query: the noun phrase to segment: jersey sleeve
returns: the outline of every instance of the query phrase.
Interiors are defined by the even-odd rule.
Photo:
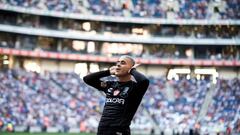
[[[130,70],[130,72],[132,76],[133,76],[136,81],[136,82],[135,86],[138,91],[139,92],[134,92],[134,93],[138,94],[137,93],[142,96],[144,95],[149,85],[149,79],[145,76],[139,72],[134,68]]]
[[[93,73],[86,75],[83,79],[85,83],[101,91],[105,91],[106,90],[108,86],[108,82],[103,81],[99,80],[103,77],[110,76],[110,71],[108,70],[104,70],[106,71],[101,71]]]

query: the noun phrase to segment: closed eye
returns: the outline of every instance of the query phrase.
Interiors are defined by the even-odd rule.
[[[124,61],[117,61],[116,66],[118,64],[122,64],[123,65],[127,63]]]
[[[126,64],[126,62],[125,61],[121,61],[121,64]]]

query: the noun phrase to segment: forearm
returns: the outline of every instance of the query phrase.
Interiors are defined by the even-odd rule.
[[[138,91],[139,92],[134,93],[137,95],[141,97],[140,100],[142,97],[145,93],[149,85],[149,79],[144,76],[144,75],[139,72],[134,68],[132,69],[131,69],[130,73],[135,79],[137,83],[136,88]]]
[[[87,75],[83,78],[84,82],[91,86],[92,86],[98,89],[99,87],[100,89],[100,82],[101,84],[100,78],[108,76],[110,76],[110,71],[108,70],[103,70],[105,71],[101,71],[93,73]]]
[[[139,72],[134,68],[132,70],[131,68],[130,74],[134,77],[137,82],[141,82],[148,81],[146,82],[150,81],[145,77],[147,76],[145,76]]]

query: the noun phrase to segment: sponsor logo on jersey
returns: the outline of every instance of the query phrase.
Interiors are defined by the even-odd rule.
[[[117,98],[106,98],[106,103],[115,103],[122,104],[123,105],[125,101],[125,99]]]

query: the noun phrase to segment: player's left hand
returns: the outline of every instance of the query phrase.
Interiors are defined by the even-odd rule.
[[[117,66],[113,66],[109,68],[110,72],[111,75],[115,75],[116,70]]]

